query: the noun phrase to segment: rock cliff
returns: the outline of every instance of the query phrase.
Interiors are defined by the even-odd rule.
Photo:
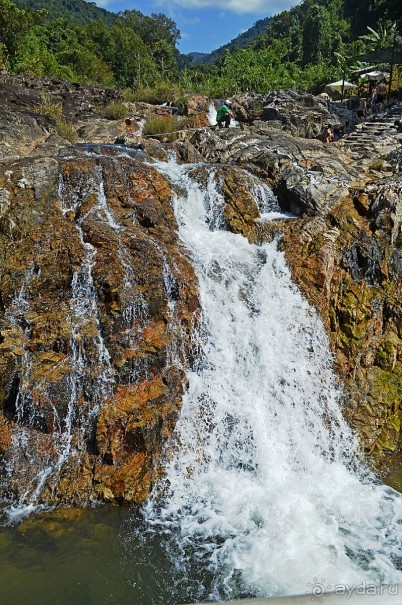
[[[322,316],[332,344],[338,372],[345,385],[345,412],[367,452],[395,451],[400,440],[402,380],[402,325],[401,321],[402,223],[400,140],[397,133],[373,145],[370,157],[349,147],[347,138],[329,146],[309,137],[329,119],[340,117],[319,98],[282,93],[261,98],[239,98],[247,126],[220,131],[203,128],[183,134],[174,144],[141,138],[137,128],[103,118],[99,108],[114,99],[121,100],[120,94],[48,80],[45,88],[53,103],[63,103],[64,118],[75,131],[79,144],[70,144],[53,118],[38,112],[43,81],[7,78],[0,100],[0,124],[3,140],[0,169],[0,368],[0,445],[3,493],[11,501],[43,503],[83,503],[94,500],[143,502],[160,472],[159,456],[180,412],[186,372],[197,356],[192,337],[199,320],[198,286],[189,260],[177,237],[171,185],[152,165],[152,157],[166,159],[173,149],[181,162],[196,162],[190,175],[205,184],[212,170],[219,181],[223,202],[223,227],[259,243],[278,236],[297,283]],[[272,187],[282,209],[293,214],[294,219],[263,222],[253,190],[256,176]],[[153,113],[152,106],[127,106],[136,124]],[[132,149],[98,145],[128,134]],[[205,120],[206,101],[188,100],[189,112],[200,110]]]
[[[197,322],[198,300],[194,273],[177,240],[175,219],[170,203],[172,192],[167,182],[156,170],[133,158],[94,155],[75,147],[57,158],[26,159],[4,164],[0,184],[1,214],[1,359],[0,395],[2,403],[0,447],[9,497],[19,497],[27,490],[34,493],[45,470],[52,469],[52,476],[38,497],[38,502],[84,502],[96,499],[140,502],[147,496],[152,482],[158,474],[158,459],[164,442],[174,426],[181,403],[185,371],[192,357],[191,335]]]
[[[402,239],[402,186],[399,155],[402,139],[395,128],[385,137],[373,137],[370,154],[356,152],[355,145],[348,149],[348,136],[334,144],[326,145],[317,140],[295,137],[274,123],[256,121],[250,128],[229,130],[222,132],[200,131],[193,135],[191,143],[208,161],[234,164],[244,167],[263,178],[276,194],[282,208],[298,217],[290,221],[277,221],[256,230],[247,225],[239,231],[253,240],[279,236],[280,244],[292,269],[293,278],[320,313],[330,336],[339,374],[346,387],[345,398],[345,414],[358,433],[363,447],[367,452],[395,451],[400,443],[402,382],[402,348],[401,315],[402,275],[401,271]],[[245,200],[241,187],[237,186],[229,196],[239,209]],[[393,122],[397,106],[389,119]]]

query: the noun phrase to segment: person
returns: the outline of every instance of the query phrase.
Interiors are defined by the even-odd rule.
[[[334,135],[333,131],[331,127],[328,127],[325,138],[325,143],[329,143],[333,141],[334,139]]]
[[[233,115],[230,109],[232,102],[228,99],[222,105],[218,110],[217,115],[217,123],[219,128],[229,128],[230,122]]]
[[[379,84],[376,89],[375,103],[376,107],[376,112],[380,111],[384,108],[384,104],[386,99],[387,92],[387,88],[384,80],[382,80]]]
[[[342,124],[337,124],[332,127],[333,136],[333,141],[338,141],[345,133],[345,126]]]
[[[357,117],[359,121],[363,121],[366,115],[366,100],[363,98],[361,98],[359,104],[359,105],[356,111]]]

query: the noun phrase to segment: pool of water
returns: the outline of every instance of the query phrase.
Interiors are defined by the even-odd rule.
[[[127,509],[106,506],[87,510],[61,510],[29,518],[20,525],[0,528],[0,603],[6,605],[132,605],[171,604],[181,602],[172,593],[172,586],[167,587],[172,566],[157,541],[148,540],[145,545],[140,538],[132,535],[138,516]]]
[[[138,511],[124,507],[101,506],[91,509],[61,509],[30,517],[18,525],[0,527],[0,605],[176,605],[197,600],[213,581],[213,577],[201,576],[206,571],[194,570],[192,574],[183,579],[164,548],[165,536],[145,536],[143,521]],[[383,470],[383,480],[398,491],[402,491],[402,455],[396,455],[393,465],[391,458]],[[255,595],[239,594],[243,597]]]

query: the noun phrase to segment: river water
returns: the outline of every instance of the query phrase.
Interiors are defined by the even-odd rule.
[[[329,346],[322,323],[293,284],[285,260],[275,243],[258,246],[249,244],[245,238],[223,230],[223,200],[212,172],[205,188],[190,178],[189,169],[172,161],[155,165],[182,191],[174,200],[181,241],[188,249],[199,280],[203,319],[198,338],[201,359],[187,375],[189,386],[165,464],[166,478],[157,486],[142,512],[104,508],[85,512],[55,513],[1,530],[1,589],[8,604],[120,603],[169,604],[253,595],[272,595],[308,592],[317,580],[330,590],[339,584],[358,585],[363,582],[402,583],[400,567],[402,536],[402,499],[399,493],[380,483],[357,461],[357,440],[341,416],[341,393],[333,372]],[[279,214],[273,198],[259,183],[257,197],[265,221]]]

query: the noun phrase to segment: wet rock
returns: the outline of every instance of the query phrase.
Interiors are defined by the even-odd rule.
[[[212,178],[222,198],[220,205],[216,204],[210,215],[211,230],[219,227],[228,231],[246,236],[252,243],[263,240],[263,228],[261,222],[259,222],[260,212],[256,199],[252,192],[255,188],[255,180],[251,174],[249,176],[235,167],[229,166],[223,167],[219,165],[209,166],[204,165],[196,168],[189,173],[191,177],[201,184],[204,188],[208,188],[208,181]]]
[[[199,305],[195,275],[176,237],[177,226],[171,205],[172,190],[162,175],[135,159],[115,156],[113,148],[98,148],[99,154],[76,146],[65,157],[28,159],[3,166],[0,182],[0,246],[3,260],[0,275],[1,332],[0,383],[0,443],[4,478],[10,495],[18,496],[37,487],[38,477],[47,467],[54,470],[38,498],[40,502],[78,504],[100,499],[141,502],[159,474],[158,461],[164,443],[174,427],[181,405],[185,370],[193,356],[191,334],[197,323]],[[12,476],[6,480],[4,468],[13,468]]]
[[[393,194],[399,183],[391,178],[384,182],[368,185],[365,194],[371,212],[358,213],[359,207],[347,195],[325,216],[283,223],[278,230],[283,234],[279,245],[284,250],[295,280],[300,286],[311,303],[318,308],[329,333],[339,373],[347,389],[344,408],[346,416],[358,433],[363,447],[368,452],[395,451],[400,440],[400,406],[402,391],[402,342],[401,338],[402,292],[400,274],[401,238],[392,236],[400,209]]]
[[[349,188],[358,176],[358,172],[351,162],[350,158],[334,146],[329,146],[317,141],[296,138],[289,134],[261,122],[241,130],[236,128],[218,131],[204,130],[196,132],[191,139],[191,143],[205,159],[211,162],[232,163],[243,165],[253,165],[255,171],[268,182],[277,196],[281,207],[285,210],[297,215],[305,213],[311,216],[318,214],[325,215],[341,197],[348,194]]]
[[[170,203],[172,192],[165,178],[149,166],[152,157],[164,160],[173,149],[183,163],[206,161],[208,165],[195,167],[191,175],[205,185],[213,174],[220,184],[221,202],[211,215],[211,221],[256,243],[279,236],[295,281],[320,312],[331,341],[338,372],[346,388],[344,412],[359,435],[365,451],[395,451],[400,439],[402,380],[401,278],[402,274],[401,184],[397,138],[393,153],[382,159],[374,154],[363,163],[340,142],[329,145],[311,139],[320,124],[339,117],[332,104],[302,93],[280,91],[266,95],[240,95],[235,98],[245,126],[221,131],[204,128],[186,134],[173,145],[139,137],[138,124],[152,116],[169,114],[170,109],[138,103],[128,105],[131,123],[104,120],[95,109],[120,94],[50,80],[41,87],[30,79],[19,78],[0,91],[0,126],[3,138],[0,184],[0,334],[0,450],[5,471],[12,464],[15,471],[6,486],[10,493],[19,496],[45,468],[61,466],[41,494],[42,502],[77,503],[99,500],[141,502],[159,475],[159,456],[180,412],[185,370],[194,356],[190,338],[198,317],[197,281],[176,234],[177,227]],[[74,147],[59,135],[55,121],[33,111],[44,88],[55,102],[66,95],[65,116],[72,121],[82,144]],[[254,174],[262,178],[276,193],[280,206],[298,218],[262,224],[253,190]],[[187,100],[188,112],[204,121],[208,99]],[[123,154],[113,145],[101,146],[122,137],[128,145]],[[19,451],[11,444],[23,436],[26,441]],[[62,441],[67,427],[71,427],[71,442]],[[62,459],[67,446],[74,454]]]

